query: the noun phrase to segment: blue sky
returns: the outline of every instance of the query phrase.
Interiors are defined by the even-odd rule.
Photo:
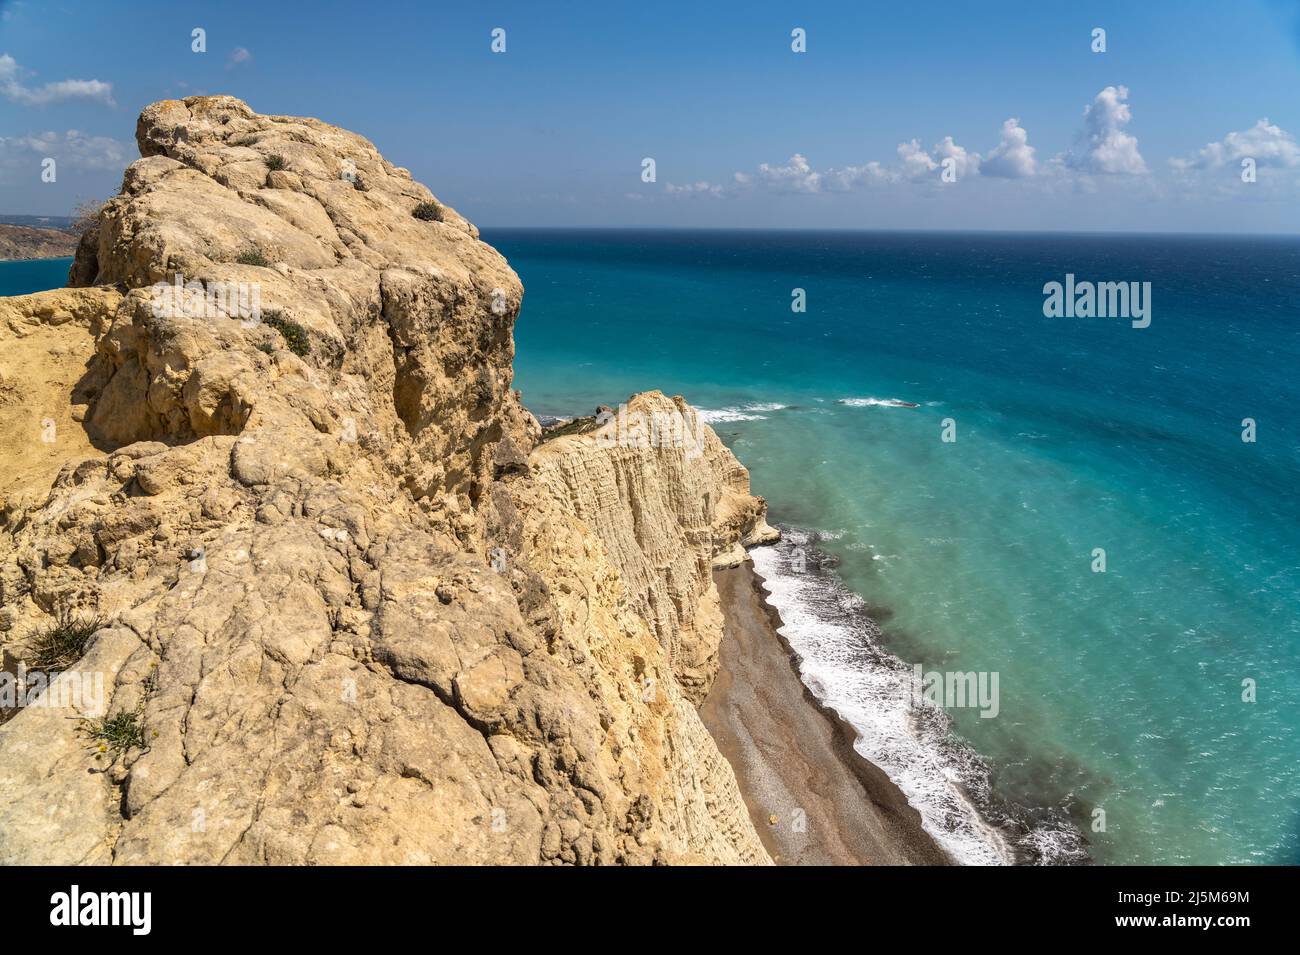
[[[134,157],[134,117],[152,100],[206,93],[231,93],[261,112],[315,116],[360,132],[480,226],[563,225],[1296,232],[1300,230],[1300,7],[1298,0],[948,3],[543,3],[216,3],[0,0],[0,213],[65,214],[78,200],[111,196]],[[57,182],[41,183],[41,159],[58,160]],[[207,53],[191,52],[193,28],[206,29]],[[506,53],[491,52],[491,30],[506,30]],[[1091,51],[1094,27],[1106,29],[1106,52]],[[806,30],[807,52],[791,51],[794,28]],[[1256,161],[1256,182],[1242,182],[1242,158]],[[642,182],[642,160],[654,158],[656,182]]]

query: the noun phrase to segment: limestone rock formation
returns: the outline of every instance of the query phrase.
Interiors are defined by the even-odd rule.
[[[631,398],[628,408],[686,418],[700,441],[697,449],[587,435],[547,440],[512,388],[513,326],[523,295],[518,277],[471,225],[358,136],[312,119],[258,115],[237,99],[220,96],[161,102],[145,109],[136,128],[141,157],[80,242],[68,289],[0,301],[0,522],[0,647],[8,661],[27,660],[59,620],[97,621],[82,655],[45,694],[103,681],[103,699],[22,708],[0,727],[0,863],[768,863],[729,768],[694,711],[713,678],[721,625],[711,566],[772,535],[743,468],[683,401],[652,393]]]
[[[749,494],[748,472],[681,397],[670,399],[655,391],[637,396],[593,433],[557,438],[538,449],[532,457],[534,475],[600,538],[632,594],[637,615],[648,622],[672,661],[676,678],[694,703],[701,703],[716,675],[722,619],[711,570],[744,558],[743,546],[771,542],[778,534],[765,522],[765,504]]]

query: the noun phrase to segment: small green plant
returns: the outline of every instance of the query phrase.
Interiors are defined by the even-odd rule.
[[[259,249],[252,247],[241,252],[236,259],[237,264],[265,267],[269,267],[271,263]]]
[[[310,343],[306,333],[302,326],[285,316],[281,310],[269,310],[262,313],[263,322],[280,333],[290,351],[300,357],[306,357],[310,352]]]
[[[425,221],[443,221],[443,209],[437,202],[421,202],[413,211],[413,216],[418,219]]]
[[[233,146],[251,147],[257,144],[258,140],[257,136],[253,135],[248,135],[232,142]]]
[[[547,440],[568,435],[578,435],[587,433],[596,429],[598,422],[596,416],[575,417],[569,421],[555,424],[543,430],[543,440]]]
[[[286,168],[286,162],[283,156],[279,154],[270,154],[265,161],[269,170],[274,171],[282,170]]]
[[[108,752],[113,758],[135,747],[143,747],[145,742],[144,731],[140,721],[140,711],[131,712],[123,712],[116,715],[93,720],[83,720],[83,729],[93,742],[97,743],[97,749],[101,752]]]
[[[54,622],[36,631],[29,640],[31,652],[29,669],[46,673],[54,673],[63,671],[74,665],[84,654],[90,637],[106,623],[100,616],[86,617],[74,616],[68,609],[59,610]]]
[[[275,350],[273,345],[268,342],[262,342],[256,346],[259,351],[269,355],[273,354]]]

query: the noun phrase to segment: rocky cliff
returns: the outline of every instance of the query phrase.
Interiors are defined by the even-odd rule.
[[[0,261],[43,258],[55,258],[73,255],[77,245],[77,238],[67,232],[54,229],[19,226],[0,223]]]
[[[155,103],[138,120],[139,159],[79,245],[68,289],[0,301],[0,635],[9,685],[56,643],[67,659],[45,696],[11,703],[0,726],[0,863],[767,863],[731,772],[694,711],[714,676],[722,623],[710,568],[772,533],[742,467],[683,401],[651,392],[628,400],[628,414],[679,425],[688,443],[627,434],[617,423],[548,441],[511,388],[512,328],[524,291],[516,275],[470,224],[359,136],[311,119],[259,115],[229,96]],[[101,679],[101,699],[55,694]]]

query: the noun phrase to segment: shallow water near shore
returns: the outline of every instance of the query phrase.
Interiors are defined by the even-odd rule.
[[[516,385],[537,414],[572,415],[650,387],[687,396],[747,465],[776,522],[801,532],[834,563],[821,590],[785,595],[825,614],[828,599],[845,602],[842,626],[862,611],[879,624],[851,639],[927,669],[999,673],[999,715],[983,719],[975,708],[948,709],[953,731],[965,744],[946,754],[930,739],[936,774],[907,759],[930,829],[941,835],[950,792],[965,793],[1008,831],[1021,859],[1118,863],[1289,863],[1300,861],[1300,561],[1300,445],[1293,423],[1300,358],[1300,240],[1256,238],[488,230],[483,235],[510,259],[527,288],[517,330]],[[1042,287],[1069,274],[1093,281],[1152,281],[1152,324],[1137,330],[1124,320],[1044,318]],[[864,674],[836,674],[837,645],[826,617],[806,661],[824,696],[852,696]],[[971,822],[970,836],[949,836],[969,861],[989,861],[997,846]],[[783,556],[776,551],[760,571],[781,582]],[[790,311],[794,288],[806,289],[807,313]],[[1242,442],[1242,418],[1257,421],[1258,441]],[[1243,703],[1243,680],[1255,680],[1257,702]],[[1106,572],[1093,572],[1097,547],[1106,550]],[[955,442],[941,440],[946,418],[955,423]]]

